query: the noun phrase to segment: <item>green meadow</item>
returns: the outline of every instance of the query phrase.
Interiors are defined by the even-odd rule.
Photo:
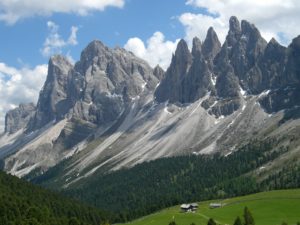
[[[242,218],[244,207],[247,206],[250,210],[254,218],[256,225],[280,225],[284,222],[286,222],[290,225],[294,225],[298,222],[300,222],[300,189],[295,189],[291,190],[284,190],[265,192],[235,198],[220,200],[214,200],[202,202],[199,202],[199,209],[194,213],[191,212],[185,213],[180,212],[180,206],[175,206],[136,220],[125,224],[136,225],[168,225],[174,219],[177,225],[189,225],[194,222],[197,225],[206,225],[209,218],[213,218],[217,223],[223,225],[227,224],[232,225],[236,217],[239,216]],[[211,203],[222,203],[222,208],[210,209],[209,204]]]

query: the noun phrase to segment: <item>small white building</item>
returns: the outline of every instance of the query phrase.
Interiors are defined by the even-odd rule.
[[[198,204],[196,203],[192,203],[188,204],[182,204],[180,207],[182,212],[195,212],[198,208]]]

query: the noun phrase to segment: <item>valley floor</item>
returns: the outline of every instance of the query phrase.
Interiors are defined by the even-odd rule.
[[[208,219],[213,218],[220,225],[232,224],[238,215],[242,218],[244,206],[247,206],[252,213],[256,225],[279,225],[286,221],[289,225],[293,225],[300,221],[300,189],[292,189],[290,190],[284,190],[265,192],[218,201],[214,200],[202,202],[199,203],[199,209],[194,213],[180,213],[180,206],[175,206],[147,216],[125,224],[136,225],[167,225],[174,219],[177,225],[189,225],[194,222],[197,225],[207,224]],[[224,204],[223,208],[210,209],[209,204],[215,202]]]

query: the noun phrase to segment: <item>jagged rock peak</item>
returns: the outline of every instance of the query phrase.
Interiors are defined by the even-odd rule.
[[[187,44],[185,40],[183,39],[181,39],[178,44],[176,49],[175,54],[176,57],[180,57],[180,58],[185,56],[190,55],[190,52]]]
[[[230,29],[229,28],[228,34],[226,38],[226,40],[228,47],[232,47],[233,46],[240,40],[241,34],[241,28],[239,20],[234,16],[232,16],[229,21],[229,25]]]
[[[73,69],[73,66],[64,56],[56,55],[50,58],[48,66],[48,74],[42,90],[40,92],[36,112],[34,118],[30,123],[30,130],[34,130],[40,128],[52,120],[60,118],[65,114],[69,107],[66,101],[67,95],[68,76],[71,69]]]
[[[194,37],[193,40],[192,51],[192,55],[195,57],[199,56],[201,53],[201,42],[199,38],[198,37]]]
[[[267,59],[275,59],[279,60],[278,56],[280,58],[285,56],[284,52],[286,49],[287,48],[279,44],[275,38],[272,38],[268,43],[265,50],[264,54]]]
[[[221,48],[221,44],[216,33],[212,27],[210,27],[207,32],[207,34],[204,42],[202,46],[202,51],[204,56],[207,58],[213,59],[217,54],[220,50]]]
[[[293,42],[289,45],[289,49],[291,47],[296,50],[299,51],[300,51],[300,35],[298,36],[291,41]]]
[[[65,56],[61,55],[54,55],[50,57],[49,62],[50,63],[56,65],[60,65],[64,63],[67,64],[71,64],[70,62]]]
[[[16,132],[21,129],[25,129],[27,127],[28,123],[33,116],[36,109],[35,105],[33,103],[29,103],[27,104],[20,104],[19,107],[16,108],[7,112],[5,118],[5,132],[11,134]]]
[[[292,42],[288,47],[288,59],[286,67],[287,68],[286,75],[288,81],[286,82],[290,85],[297,85],[299,88],[300,80],[300,76],[299,78],[300,70],[300,35],[298,36],[292,40]]]
[[[95,40],[91,42],[87,45],[87,46],[82,52],[80,61],[92,61],[95,56],[103,55],[104,54],[110,51],[111,50],[100,41],[99,40]]]
[[[185,40],[183,39],[181,39],[178,44],[175,53],[175,55],[173,55],[171,63],[166,73],[169,71],[169,72],[172,77],[172,70],[177,70],[177,75],[182,76],[187,72],[187,70],[191,64],[193,59],[192,60],[192,55]]]
[[[240,32],[241,30],[240,24],[238,18],[235,16],[231,16],[229,22],[230,27],[230,31],[236,32]]]
[[[125,57],[129,56],[130,57],[136,57],[134,53],[130,51],[128,51],[124,48],[117,46],[112,49],[116,54],[123,55]]]
[[[46,84],[47,84],[50,82],[54,82],[54,80],[59,83],[65,83],[67,78],[68,73],[73,67],[73,65],[69,62],[67,58],[61,55],[55,55],[51,57],[48,64],[48,73],[45,84]],[[45,87],[45,85],[44,84],[44,89]]]
[[[159,80],[163,79],[165,72],[158,64],[153,70],[153,72],[154,76],[158,78],[158,80]]]
[[[250,34],[253,38],[254,37],[257,39],[264,39],[261,36],[260,32],[259,31],[254,24],[252,24],[245,20],[242,20],[241,25],[242,34],[247,35],[249,36]]]
[[[165,75],[159,86],[157,88],[155,92],[155,97],[158,102],[164,102],[168,100],[173,103],[176,102],[180,102],[182,98],[182,93],[178,90],[181,90],[182,86],[182,81],[186,75],[192,63],[193,59],[192,55],[188,48],[186,41],[182,39],[178,44],[175,53],[172,58],[171,64],[167,70]]]
[[[279,44],[275,38],[273,36],[272,38],[269,42],[268,44],[276,45],[280,45]]]
[[[207,33],[205,41],[206,39],[211,40],[218,40],[218,37],[214,29],[212,28],[214,27],[210,27],[207,32]]]
[[[241,23],[241,29],[243,33],[246,33],[248,31],[252,31],[254,27],[255,26],[246,20],[242,20]]]
[[[96,49],[103,49],[108,48],[99,40],[95,40],[91,41],[83,51],[87,50]]]
[[[275,38],[272,38],[268,43],[266,47],[265,51],[269,51],[271,49],[276,49],[281,48],[279,49],[283,49],[287,48],[283,46],[278,42],[277,41]]]
[[[72,63],[65,57],[61,55],[54,55],[50,57],[48,65],[49,71],[48,69],[48,76],[51,75],[53,75],[49,70],[55,67],[59,68],[59,69],[64,71],[66,73],[72,67],[73,67]]]

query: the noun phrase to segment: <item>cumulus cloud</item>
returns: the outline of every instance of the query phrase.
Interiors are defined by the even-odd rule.
[[[0,62],[0,132],[4,131],[4,126],[5,114],[7,111],[16,107],[21,103],[27,103],[32,102],[36,103],[38,98],[39,92],[42,87],[47,75],[47,65],[39,65],[32,69],[26,67],[19,69],[14,68],[9,66],[2,62]]]
[[[192,43],[192,39],[197,36],[198,37],[202,40],[204,40],[206,36],[207,31],[209,27],[213,27],[216,32],[217,33],[220,40],[220,41],[224,41],[228,30],[227,20],[226,22],[218,18],[214,18],[210,16],[206,15],[189,13],[183,13],[179,18],[180,22],[184,25],[185,29],[186,36],[185,38],[188,42],[190,47]]]
[[[198,14],[186,13],[182,14],[179,19],[186,28],[186,38],[190,41],[193,35],[197,35],[203,39],[205,36],[206,30],[211,26],[215,27],[219,34],[221,41],[224,41],[228,27],[228,21],[230,16],[234,15],[241,19],[245,19],[254,24],[259,28],[263,36],[269,41],[273,36],[283,44],[288,44],[291,40],[291,39],[300,34],[300,28],[298,25],[300,21],[300,1],[296,0],[288,0],[284,1],[280,0],[223,0],[224,1],[216,0],[188,0],[186,3],[200,8],[205,10],[207,13]]]
[[[177,44],[179,40],[175,40],[174,42],[166,40],[165,39],[164,35],[160,32],[156,32],[147,40],[146,44],[139,38],[138,37],[130,38],[125,45],[124,48],[132,52],[137,56],[144,59],[153,67],[159,64],[163,69],[165,69],[169,66],[173,52],[175,52]]]
[[[42,50],[41,48],[41,52],[44,57],[48,57],[56,53],[61,53],[62,49],[63,48],[69,46],[73,46],[78,44],[77,37],[77,35],[78,27],[74,26],[71,27],[71,32],[69,38],[66,40],[63,39],[58,32],[59,28],[59,26],[53,22],[48,20],[47,25],[47,26],[49,30],[49,34],[45,41]]]
[[[67,43],[69,43],[71,45],[77,45],[78,43],[77,39],[77,35],[78,27],[74,26],[72,26],[71,29],[71,33]]]
[[[22,19],[30,17],[39,16],[49,16],[54,13],[75,13],[83,16],[88,14],[93,11],[103,11],[105,8],[110,6],[115,7],[122,8],[126,0],[62,0],[52,0],[48,1],[34,0],[0,0],[0,21],[4,21],[8,24],[13,24]]]

